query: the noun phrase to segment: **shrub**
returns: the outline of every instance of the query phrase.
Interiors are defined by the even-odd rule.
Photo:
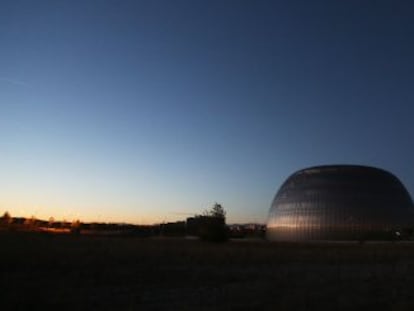
[[[199,216],[199,225],[198,236],[203,240],[213,242],[223,242],[228,240],[228,229],[225,223],[225,217],[226,213],[224,209],[221,204],[215,203],[211,210],[205,212],[203,216]]]

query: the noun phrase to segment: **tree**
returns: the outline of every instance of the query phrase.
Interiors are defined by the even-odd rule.
[[[54,217],[51,216],[48,221],[48,227],[51,228],[52,228],[55,222],[55,221]]]
[[[1,224],[5,225],[6,226],[10,225],[12,223],[13,219],[8,211],[6,211],[3,215],[1,219]]]
[[[71,230],[70,230],[72,234],[78,235],[80,234],[81,224],[80,220],[74,220],[71,224]]]
[[[215,203],[211,209],[204,212],[204,215],[200,217],[199,237],[203,240],[213,242],[225,242],[228,238],[228,231],[227,227],[225,223],[225,217],[226,213],[224,209],[221,204]]]
[[[37,221],[36,217],[32,215],[30,218],[26,218],[24,222],[24,225],[31,229],[32,229],[36,226],[37,222]]]
[[[216,202],[212,208],[211,211],[211,216],[219,218],[221,218],[225,219],[226,213],[224,209],[221,204],[220,204]]]
[[[208,216],[213,217],[225,219],[226,213],[222,205],[216,202],[210,210],[206,210],[204,213],[204,216]]]

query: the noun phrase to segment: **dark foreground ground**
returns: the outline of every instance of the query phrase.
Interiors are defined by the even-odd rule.
[[[119,238],[56,236],[25,234],[13,235],[0,233],[0,310],[176,310],[410,310],[414,310],[414,243],[314,243],[302,244],[268,243],[261,241],[240,241],[217,245],[204,243],[197,240]]]

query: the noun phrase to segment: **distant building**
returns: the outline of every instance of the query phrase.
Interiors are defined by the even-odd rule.
[[[205,227],[213,225],[218,226],[225,226],[225,219],[220,217],[208,216],[202,215],[198,215],[196,216],[187,218],[186,223],[186,231],[187,235],[198,236],[200,235],[201,231],[205,230]]]
[[[176,222],[172,222],[160,224],[160,235],[167,236],[185,236],[186,234],[186,223],[183,221],[178,221]]]
[[[268,218],[266,232],[267,239],[272,241],[291,240],[301,241],[308,240],[353,240],[407,238],[411,236],[414,225],[414,209],[413,202],[409,194],[399,179],[390,173],[381,169],[363,166],[343,165],[313,167],[301,170],[290,176],[279,189],[273,201]]]

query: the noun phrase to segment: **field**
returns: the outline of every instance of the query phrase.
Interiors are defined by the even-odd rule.
[[[1,286],[0,303],[1,310],[31,310],[35,309],[82,310],[315,310],[414,310],[414,242],[353,243],[309,243],[305,244],[271,243],[260,241],[233,241],[223,244],[209,244],[196,240],[151,238],[145,239],[72,236],[68,235],[18,234],[0,233],[0,282]]]

